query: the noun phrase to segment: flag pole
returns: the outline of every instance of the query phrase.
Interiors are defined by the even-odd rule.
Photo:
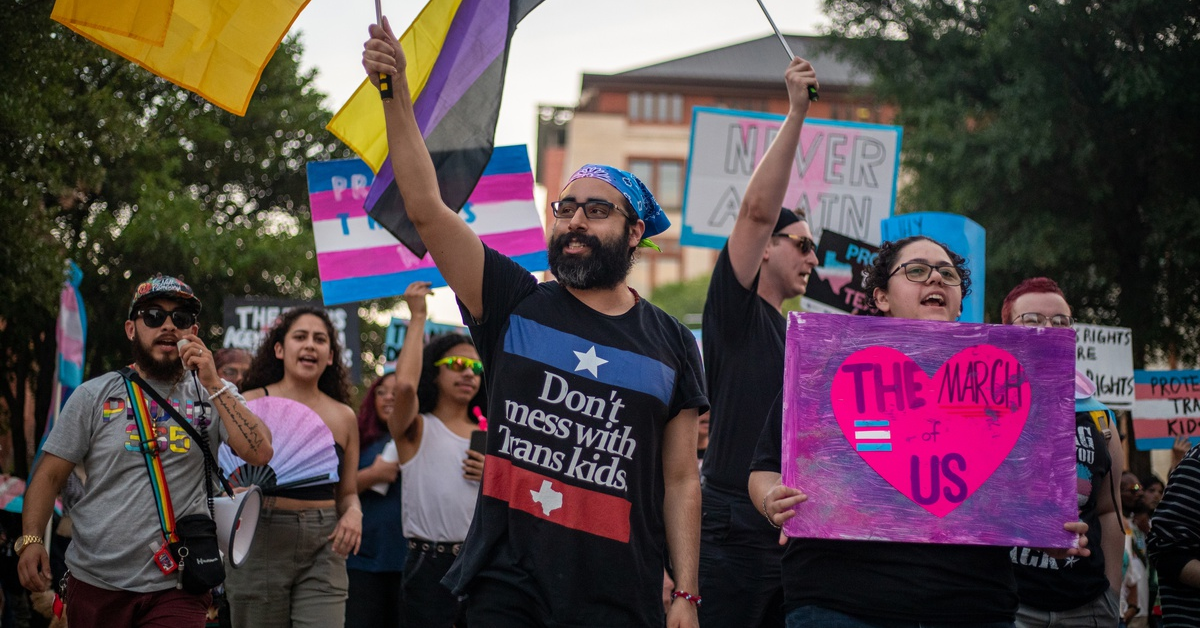
[[[762,0],[757,0],[759,5],[786,52],[788,56],[789,62],[796,57],[784,37],[776,25]],[[808,86],[809,101],[818,101],[819,97],[817,89],[813,86]],[[378,5],[379,0],[376,0]]]
[[[393,97],[393,91],[392,76],[384,73],[379,73],[379,89],[382,100],[391,100]],[[381,0],[375,0],[375,6],[377,25],[383,27]]]

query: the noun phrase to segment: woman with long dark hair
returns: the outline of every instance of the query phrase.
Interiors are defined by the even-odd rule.
[[[221,464],[236,485],[260,485],[266,497],[250,553],[241,569],[231,569],[226,583],[234,626],[274,627],[342,626],[347,589],[346,556],[359,548],[362,513],[355,480],[359,453],[357,421],[349,405],[349,389],[336,329],[324,309],[301,307],[286,311],[264,340],[243,382],[247,404],[271,427],[279,442],[269,466],[258,467],[242,464],[230,451],[221,451]]]
[[[387,423],[394,410],[396,379],[394,372],[388,372],[374,381],[369,388],[358,412],[358,430],[361,454],[357,478],[357,488],[363,511],[363,529],[359,553],[348,557],[349,595],[346,606],[346,628],[397,628],[402,625],[404,602],[402,591],[403,572],[407,550],[404,538],[396,532],[396,525],[401,519],[402,508],[399,469],[394,442],[389,435]]]
[[[440,583],[455,559],[471,524],[483,469],[483,453],[468,450],[471,434],[479,429],[477,412],[484,404],[481,392],[482,364],[470,338],[456,333],[435,337],[424,347],[424,329],[428,283],[416,282],[403,294],[411,313],[410,325],[396,364],[397,398],[389,427],[397,446],[401,468],[403,532],[409,547],[404,577],[406,625],[435,628],[466,625],[462,602]]]
[[[833,627],[846,628],[916,628],[921,625],[962,628],[1012,628],[1017,608],[1017,591],[1008,547],[809,539],[787,539],[781,532],[780,543],[787,545],[782,563],[787,628]],[[868,295],[883,316],[945,322],[957,321],[972,281],[964,259],[941,243],[921,235],[883,244],[865,283]],[[766,424],[755,454],[749,486],[751,497],[774,527],[780,528],[808,498],[798,489],[781,484],[782,419],[777,412]],[[1063,527],[1078,534],[1086,531],[1086,524],[1071,522]],[[1087,556],[1088,549],[1069,550],[1070,554]]]

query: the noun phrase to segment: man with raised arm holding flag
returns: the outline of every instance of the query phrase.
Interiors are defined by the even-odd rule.
[[[778,534],[747,495],[751,458],[769,412],[780,412],[784,362],[785,320],[781,313],[782,302],[805,292],[810,272],[818,265],[812,233],[804,217],[782,207],[809,104],[808,88],[817,86],[816,74],[809,62],[795,57],[784,74],[790,105],[787,117],[750,179],[729,240],[717,259],[703,313],[703,340],[708,389],[712,404],[709,439],[702,471],[704,477],[700,579],[709,603],[699,611],[706,628],[783,627],[783,597]]]
[[[631,174],[606,166],[587,165],[575,173],[552,206],[556,219],[549,232],[549,265],[558,282],[540,283],[515,262],[485,246],[460,217],[441,200],[434,166],[418,129],[404,75],[406,59],[387,23],[371,28],[362,63],[374,82],[381,73],[394,76],[395,98],[383,102],[394,174],[408,215],[457,299],[483,361],[489,420],[485,472],[473,522],[457,562],[443,582],[457,594],[467,596],[467,622],[479,626],[663,626],[662,581],[664,558],[669,553],[677,587],[666,618],[670,627],[697,627],[698,588],[699,484],[694,455],[698,415],[707,409],[698,352],[691,331],[637,295],[625,282],[638,245],[670,225],[649,190]]]

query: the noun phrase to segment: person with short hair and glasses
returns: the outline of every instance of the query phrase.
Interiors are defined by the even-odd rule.
[[[1077,493],[1081,521],[1087,523],[1091,555],[1082,559],[1058,559],[1033,548],[1014,547],[1010,556],[1017,579],[1020,602],[1017,618],[1018,628],[1103,626],[1114,628],[1118,625],[1124,534],[1121,520],[1118,481],[1124,461],[1124,454],[1112,411],[1095,398],[1096,387],[1085,374],[1076,371],[1075,393]],[[1002,303],[1001,323],[1031,327],[1070,328],[1074,322],[1071,309],[1058,285],[1048,277],[1035,277],[1023,281],[1011,290]]]
[[[992,546],[908,543],[788,538],[780,530],[778,542],[787,545],[782,563],[788,628],[1012,628],[1018,600],[1008,548]],[[883,316],[945,322],[955,322],[961,314],[962,300],[970,292],[971,278],[965,259],[942,244],[922,235],[883,243],[865,283],[871,299]],[[781,528],[808,499],[801,490],[781,484],[783,426],[781,413],[775,413],[764,427],[753,460],[748,492],[772,527]],[[1086,538],[1080,537],[1080,549],[1067,550],[1062,555],[1087,557]],[[1063,528],[1080,535],[1086,532],[1086,524],[1068,521]]]
[[[82,496],[72,510],[73,539],[65,554],[69,572],[65,580],[68,624],[76,628],[162,626],[203,627],[211,600],[210,593],[194,594],[177,588],[181,574],[155,555],[167,548],[160,513],[174,511],[169,527],[184,516],[209,513],[206,503],[206,466],[202,450],[165,410],[116,371],[86,381],[70,397],[50,432],[24,498],[23,535],[16,543],[21,583],[35,593],[51,587],[49,561],[42,538],[56,497],[77,464],[81,466],[87,477]],[[273,455],[271,432],[247,406],[234,385],[218,376],[212,353],[198,336],[201,303],[189,285],[176,278],[157,274],[137,286],[124,325],[133,356],[132,369],[206,439],[213,452],[222,441],[248,461],[265,465]],[[140,438],[135,402],[142,396],[155,432],[152,446]],[[153,491],[147,465],[161,465],[166,486]]]
[[[796,58],[783,75],[790,103],[787,117],[751,177],[730,236],[716,261],[704,306],[702,343],[711,409],[708,446],[703,463],[700,581],[706,600],[700,611],[701,624],[711,628],[783,626],[782,548],[776,543],[777,533],[759,513],[746,491],[754,449],[769,414],[780,412],[786,322],[781,310],[784,301],[805,293],[812,270],[818,265],[812,231],[803,213],[783,207],[803,124],[809,106],[808,87],[817,85],[815,72],[809,62]]]
[[[404,75],[406,56],[386,23],[371,26],[362,64],[374,83],[382,73],[394,76],[395,97],[382,103],[395,178],[406,211],[442,275],[455,294],[482,364],[489,416],[484,475],[471,526],[457,560],[443,581],[455,595],[467,595],[466,619],[475,626],[609,626],[695,628],[702,593],[697,587],[700,488],[695,460],[698,415],[708,409],[698,348],[691,331],[637,294],[626,282],[638,248],[671,224],[647,187],[632,174],[610,166],[587,164],[571,176],[556,200],[555,219],[548,227],[548,263],[556,281],[540,283],[515,261],[489,248],[441,198],[435,167],[417,124]],[[672,562],[677,590],[664,618],[661,583],[667,554]]]

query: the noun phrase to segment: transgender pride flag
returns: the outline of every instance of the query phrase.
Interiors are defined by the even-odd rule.
[[[428,254],[419,258],[367,214],[363,206],[374,177],[366,162],[358,159],[308,163],[307,172],[314,234],[324,303],[328,305],[400,295],[412,281],[429,281],[436,287],[447,285]],[[532,273],[548,268],[543,227],[533,199],[533,178],[526,146],[496,147],[477,185],[459,214],[486,245],[512,258]]]

